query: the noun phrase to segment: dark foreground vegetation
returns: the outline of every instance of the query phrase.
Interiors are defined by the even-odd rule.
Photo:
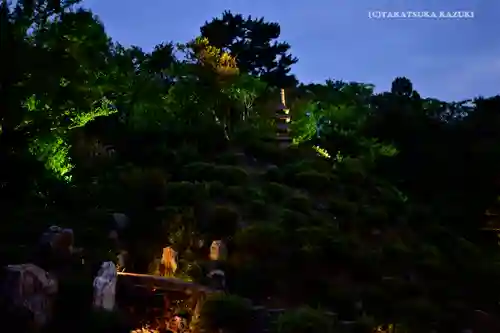
[[[299,84],[289,69],[297,60],[289,54],[289,45],[279,41],[280,25],[229,13],[202,26],[200,38],[181,45],[162,43],[148,53],[136,47],[125,47],[111,40],[101,23],[90,11],[76,7],[73,1],[18,1],[16,6],[2,2],[0,22],[2,66],[0,93],[0,209],[1,213],[0,256],[3,264],[23,262],[40,231],[53,224],[74,228],[77,242],[93,257],[105,257],[109,251],[107,228],[100,217],[109,212],[124,212],[132,221],[125,239],[132,258],[132,271],[145,272],[167,244],[179,251],[179,275],[196,281],[201,275],[199,261],[207,254],[195,244],[220,238],[227,242],[229,255],[225,268],[229,293],[250,299],[255,303],[292,309],[276,325],[278,333],[337,332],[318,308],[334,311],[342,321],[357,321],[359,332],[369,332],[378,325],[399,324],[398,333],[459,332],[476,324],[478,310],[489,314],[489,324],[476,332],[489,332],[499,312],[500,280],[499,252],[494,228],[496,199],[500,192],[500,96],[451,103],[420,96],[407,78],[395,78],[390,92],[375,94],[370,84],[329,81],[323,84]],[[242,304],[228,296],[217,311],[206,309],[210,328],[243,333],[248,326]],[[275,134],[273,116],[279,102],[279,88],[286,88],[294,145],[280,150],[272,140]]]

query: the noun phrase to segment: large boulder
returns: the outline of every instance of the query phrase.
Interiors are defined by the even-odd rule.
[[[51,226],[47,231],[43,233],[40,239],[40,245],[49,247],[55,252],[63,254],[72,254],[74,251],[74,233],[72,229],[68,229],[62,228],[58,226]]]
[[[52,274],[33,264],[23,264],[19,265],[10,265],[6,267],[6,278],[3,285],[3,290],[13,306],[26,309],[32,313],[34,322],[37,327],[42,327],[49,321],[52,315],[52,309],[54,300],[58,290],[58,281]]]
[[[80,255],[82,250],[74,247],[74,234],[72,229],[67,229],[56,226],[51,226],[40,237],[35,259],[34,263],[41,268],[54,274],[59,278],[67,273],[76,261],[82,262]]]

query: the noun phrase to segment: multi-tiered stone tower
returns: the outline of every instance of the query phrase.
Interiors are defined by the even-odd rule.
[[[291,118],[289,114],[289,110],[286,105],[285,94],[284,89],[281,89],[280,94],[281,100],[276,112],[275,119],[276,117],[277,134],[276,138],[278,145],[282,148],[286,148],[291,144],[292,140],[290,136],[290,124]]]

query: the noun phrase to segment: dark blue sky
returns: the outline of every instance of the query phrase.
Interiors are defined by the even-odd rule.
[[[200,26],[206,21],[221,14],[225,10],[277,22],[282,26],[281,39],[291,44],[293,53],[300,60],[292,69],[302,82],[322,82],[328,78],[376,84],[377,90],[387,90],[395,76],[407,76],[422,96],[451,100],[464,99],[480,95],[489,96],[500,93],[500,0],[424,0],[420,1],[396,0],[228,0],[84,0],[84,5],[91,8],[105,24],[108,33],[115,40],[126,45],[137,45],[147,50],[164,41],[185,42],[198,35]],[[393,11],[425,10],[444,11],[462,10],[474,12],[474,19],[370,19],[367,14],[370,10]]]

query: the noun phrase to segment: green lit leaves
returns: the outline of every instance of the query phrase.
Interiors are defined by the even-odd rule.
[[[65,139],[57,135],[42,138],[37,138],[30,144],[30,152],[37,157],[38,160],[44,162],[46,169],[52,171],[57,177],[68,181],[72,179],[69,173],[74,166],[71,162],[68,154],[69,152],[69,146]]]
[[[68,129],[72,129],[78,127],[83,127],[89,122],[100,116],[107,116],[118,111],[113,107],[112,102],[105,98],[97,103],[96,101],[96,106],[88,112],[76,112],[69,116],[71,120],[71,124]]]

